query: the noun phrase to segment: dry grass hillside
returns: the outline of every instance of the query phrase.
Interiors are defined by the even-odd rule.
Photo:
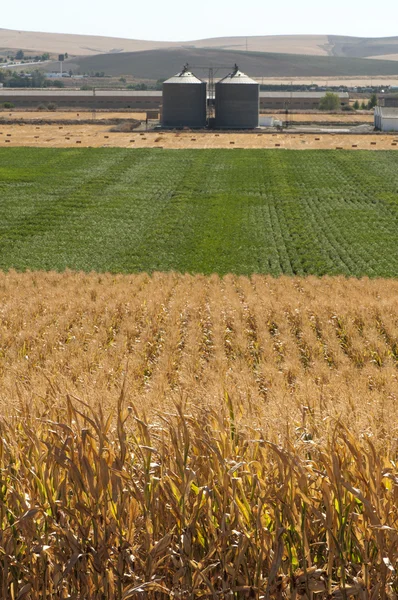
[[[0,48],[5,48],[15,50],[21,49],[34,52],[47,52],[55,54],[67,52],[71,56],[89,56],[103,53],[122,52],[133,52],[137,51],[148,50],[170,46],[169,43],[156,42],[115,38],[100,36],[69,34],[64,34],[41,32],[29,32],[0,29]]]
[[[132,52],[165,48],[210,48],[234,51],[271,52],[278,53],[366,58],[382,56],[386,59],[396,60],[398,51],[398,37],[386,38],[359,38],[339,36],[313,35],[290,35],[268,36],[225,37],[188,41],[173,42],[163,41],[151,41],[88,35],[64,34],[40,32],[30,32],[0,29],[0,48],[28,50],[38,52],[48,52],[56,54],[66,52],[73,56],[88,56],[105,53],[126,52]]]
[[[187,600],[193,598],[300,600],[359,600],[397,598],[398,499],[397,442],[398,281],[335,278],[197,277],[168,274],[125,276],[13,272],[0,275],[0,597],[39,600],[50,598]]]

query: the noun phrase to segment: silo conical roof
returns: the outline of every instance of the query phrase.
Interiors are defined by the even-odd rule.
[[[168,84],[199,84],[203,85],[204,82],[195,76],[192,72],[188,70],[188,65],[186,65],[181,72],[172,77],[168,79],[163,83]]]
[[[207,102],[206,91],[207,85],[188,70],[188,65],[185,65],[182,71],[169,79],[163,83],[163,104],[162,125],[165,127],[180,127],[203,128],[206,124],[206,114]]]
[[[234,70],[218,82],[217,85],[220,84],[252,84],[259,85],[257,82],[241,71],[239,70],[236,64]]]

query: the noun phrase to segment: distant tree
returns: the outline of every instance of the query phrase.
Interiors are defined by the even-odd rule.
[[[122,77],[119,78],[119,81],[125,84],[126,82],[126,78],[122,76]]]
[[[147,84],[143,83],[139,83],[135,84],[131,84],[127,85],[127,89],[139,91],[144,91],[148,90],[148,88]]]
[[[372,94],[368,104],[368,108],[371,109],[373,109],[376,105],[377,107],[378,99],[376,93]]]
[[[321,99],[319,105],[319,109],[326,111],[339,111],[341,108],[339,95],[332,92],[327,92]]]
[[[21,77],[20,75],[14,72],[5,80],[4,85],[5,87],[16,88],[20,88],[31,87],[31,82],[30,78]]]
[[[38,70],[34,70],[31,75],[31,83],[32,87],[39,88],[41,88],[45,86],[46,81],[46,77],[42,72]]]
[[[361,109],[364,110],[368,109],[367,108],[367,106],[365,102],[363,101],[361,105]]]
[[[24,52],[22,50],[18,50],[15,56],[16,59],[18,60],[22,60],[24,57]]]
[[[50,54],[48,53],[43,53],[41,56],[41,60],[43,61],[51,59],[50,58]]]
[[[65,59],[68,59],[68,54],[66,51],[64,54]]]
[[[14,108],[14,104],[10,102],[5,102],[3,105],[4,108],[8,109],[12,109]]]
[[[353,107],[355,110],[359,110],[360,106],[358,100],[355,100],[354,105],[353,103]]]

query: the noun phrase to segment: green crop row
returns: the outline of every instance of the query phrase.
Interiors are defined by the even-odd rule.
[[[398,153],[357,151],[201,150],[59,149],[9,148],[0,150],[0,269],[41,269],[125,272],[177,270],[183,272],[254,273],[335,275],[398,277]]]

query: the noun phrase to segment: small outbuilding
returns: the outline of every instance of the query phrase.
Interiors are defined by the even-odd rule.
[[[398,108],[398,94],[396,93],[384,93],[386,94],[382,94],[378,95],[378,102],[379,106],[383,107]]]
[[[377,130],[387,132],[391,132],[398,131],[398,108],[393,108],[377,106],[375,107],[374,120],[374,125]]]

